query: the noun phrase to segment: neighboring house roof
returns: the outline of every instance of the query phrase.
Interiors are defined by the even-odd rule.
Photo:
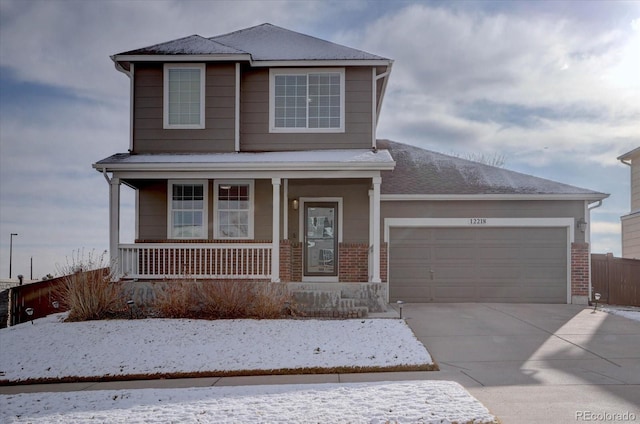
[[[640,154],[640,147],[638,147],[618,157],[617,160],[623,161],[632,159],[634,156]]]
[[[127,66],[129,61],[136,60],[152,60],[151,56],[166,56],[185,55],[201,57],[207,56],[209,60],[214,60],[216,55],[221,55],[226,61],[231,56],[243,60],[250,60],[254,62],[289,61],[370,61],[391,63],[389,59],[276,26],[268,23],[213,37],[205,38],[198,35],[194,35],[117,54],[112,57],[113,60]]]
[[[203,153],[175,154],[139,154],[119,153],[99,161],[92,166],[99,171],[132,170],[136,171],[145,170],[154,171],[183,170],[187,171],[202,170],[214,171],[219,170],[228,170],[239,171],[250,170],[255,171],[296,170],[391,170],[396,165],[388,151],[384,150],[373,151],[369,149],[345,149],[338,150],[293,151],[277,152]]]
[[[507,196],[525,197],[534,199],[542,197],[564,199],[602,200],[609,195],[601,193],[484,164],[450,156],[388,140],[378,140],[377,147],[384,149],[388,149],[396,162],[394,172],[386,171],[382,173],[381,194],[386,195],[433,195],[442,197],[468,195],[482,195],[484,199],[489,195],[495,195],[498,200]]]

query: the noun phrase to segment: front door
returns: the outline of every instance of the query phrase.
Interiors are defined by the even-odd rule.
[[[304,204],[304,233],[305,237],[304,264],[304,276],[337,276],[338,219],[338,202],[310,202]]]

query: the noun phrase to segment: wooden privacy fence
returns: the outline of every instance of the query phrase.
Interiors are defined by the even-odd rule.
[[[15,286],[9,289],[8,324],[10,326],[15,325],[35,319],[44,317],[50,314],[66,311],[66,309],[58,297],[57,292],[66,281],[69,276],[64,276],[48,280],[42,281],[19,286]],[[106,273],[109,269],[100,269],[98,270],[86,271],[86,273]],[[32,315],[26,313],[30,307]]]
[[[614,305],[635,306],[640,306],[640,260],[620,258],[616,258],[611,254],[591,254],[591,271],[593,292],[601,294],[600,302]]]

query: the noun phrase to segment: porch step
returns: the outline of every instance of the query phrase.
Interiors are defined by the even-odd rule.
[[[367,317],[369,310],[366,303],[359,299],[353,298],[343,298],[340,291],[331,290],[309,289],[299,289],[297,290],[292,290],[292,296],[299,310],[307,316],[325,317],[332,318],[352,318]]]

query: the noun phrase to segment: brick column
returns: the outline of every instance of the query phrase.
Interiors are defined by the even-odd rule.
[[[291,244],[289,240],[282,240],[280,243],[280,278],[281,282],[292,282],[292,277],[291,273],[292,269],[291,250]]]
[[[571,296],[589,296],[589,284],[590,280],[589,269],[589,243],[572,243],[571,248]]]

